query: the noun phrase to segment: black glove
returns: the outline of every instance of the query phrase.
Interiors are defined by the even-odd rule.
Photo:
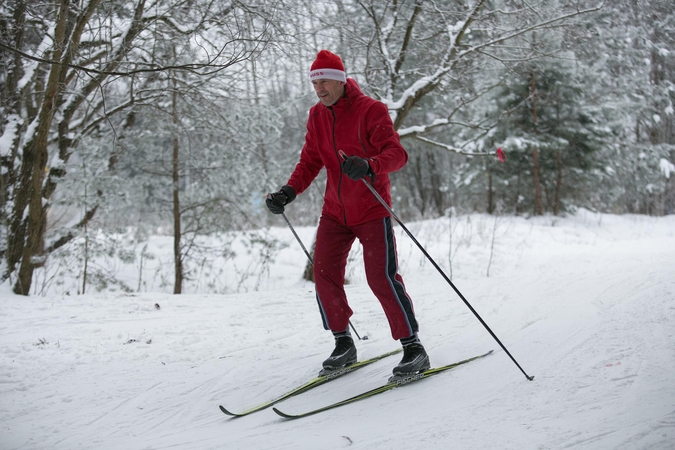
[[[278,192],[268,194],[266,198],[266,205],[269,210],[274,214],[280,214],[284,212],[284,206],[292,202],[296,197],[296,193],[294,189],[290,186],[286,185],[281,188]]]
[[[348,156],[342,164],[343,171],[350,179],[355,180],[359,180],[368,175],[372,175],[372,171],[371,171],[367,160],[364,159],[357,156]]]

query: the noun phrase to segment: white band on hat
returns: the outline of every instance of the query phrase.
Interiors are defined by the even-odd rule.
[[[310,71],[309,76],[310,81],[316,79],[326,79],[335,80],[343,82],[346,82],[346,72],[336,69],[317,69]]]

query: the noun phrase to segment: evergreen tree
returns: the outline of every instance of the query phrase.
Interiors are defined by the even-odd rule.
[[[595,187],[595,177],[602,177],[601,167],[596,155],[602,146],[607,133],[603,130],[604,120],[598,108],[588,102],[572,62],[557,58],[524,65],[519,72],[507,77],[503,85],[495,91],[494,100],[497,110],[509,112],[492,136],[496,145],[507,151],[508,159],[503,166],[493,165],[491,175],[508,184],[511,194],[506,202],[509,209],[518,213],[527,211],[538,216],[547,210],[555,215],[573,205],[587,206],[588,194]]]
[[[675,46],[675,12],[670,4],[661,0],[649,0],[637,2],[630,0],[619,0],[611,3],[590,21],[567,30],[565,41],[574,50],[586,69],[582,77],[585,91],[605,113],[605,126],[612,131],[613,137],[604,146],[601,156],[609,176],[603,184],[596,184],[597,208],[617,213],[669,214],[675,212],[675,183],[661,171],[661,166],[675,162],[675,70],[671,51]]]

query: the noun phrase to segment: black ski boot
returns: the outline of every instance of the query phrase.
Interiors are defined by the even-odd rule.
[[[330,357],[323,362],[323,369],[320,373],[320,375],[325,375],[350,365],[357,361],[357,351],[352,337],[348,335],[335,336],[336,346]]]
[[[394,382],[413,376],[430,368],[430,361],[428,355],[419,340],[415,339],[414,342],[402,345],[404,353],[401,361],[393,370],[393,375],[389,380],[390,382]]]

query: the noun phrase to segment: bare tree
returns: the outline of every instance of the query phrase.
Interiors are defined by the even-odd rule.
[[[97,132],[116,115],[129,112],[133,106],[148,99],[150,92],[134,90],[135,76],[144,82],[167,70],[181,70],[196,75],[206,75],[218,73],[249,58],[268,41],[269,27],[264,13],[251,3],[230,2],[225,7],[218,2],[177,0],[150,3],[145,0],[120,0],[114,3],[91,0],[75,3],[65,0],[52,4],[16,0],[4,7],[2,20],[8,25],[0,43],[6,78],[1,113],[3,147],[0,151],[3,167],[2,217],[6,230],[2,254],[6,263],[3,277],[12,279],[15,293],[28,295],[34,269],[45,260],[44,237],[50,200],[66,173],[67,164],[82,137]],[[187,37],[192,43],[190,61],[173,65],[152,58],[152,49],[175,36]],[[76,226],[81,228],[93,217],[98,207],[95,203]],[[239,25],[243,23],[256,25],[240,32]],[[117,156],[112,153],[110,159],[112,164]]]
[[[499,78],[483,76],[487,72],[493,73],[496,65],[509,69],[516,65],[545,55],[550,49],[538,50],[527,44],[526,37],[539,29],[544,33],[570,25],[583,16],[600,10],[605,3],[599,0],[586,7],[582,7],[582,2],[542,2],[532,3],[516,1],[490,2],[483,0],[460,2],[429,2],[421,0],[385,3],[369,0],[359,0],[352,9],[355,15],[358,10],[364,18],[356,23],[350,38],[355,39],[368,49],[364,57],[354,55],[356,67],[364,67],[363,71],[356,71],[365,77],[368,89],[388,105],[396,128],[403,138],[415,138],[452,152],[469,155],[486,154],[479,149],[472,149],[472,144],[489,131],[500,117],[480,118],[467,116],[464,111],[483,95],[499,84]],[[453,127],[471,131],[473,135],[457,139],[457,144],[438,142],[431,137],[436,130]]]

